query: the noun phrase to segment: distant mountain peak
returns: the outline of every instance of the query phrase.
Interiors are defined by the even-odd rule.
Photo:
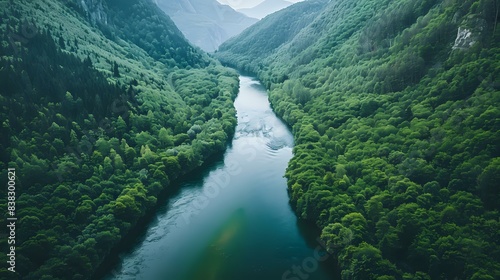
[[[255,18],[261,19],[268,15],[285,8],[293,4],[294,3],[284,0],[266,0],[254,7],[250,8],[238,9],[238,11],[250,17]]]
[[[258,21],[257,19],[249,17],[241,13],[236,11],[228,5],[224,5],[214,0],[155,0],[156,5],[162,9],[166,14],[170,16],[177,26],[191,43],[206,51],[211,52],[216,50],[218,46],[231,37],[235,36],[245,29]]]

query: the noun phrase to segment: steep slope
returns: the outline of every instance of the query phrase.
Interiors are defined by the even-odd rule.
[[[286,173],[291,201],[299,217],[314,221],[322,230],[322,237],[338,259],[343,279],[496,279],[500,277],[499,215],[500,181],[500,32],[498,26],[500,2],[491,0],[471,1],[376,1],[370,0],[354,1],[324,1],[324,9],[316,10],[302,29],[290,31],[285,40],[268,26],[279,17],[283,27],[291,26],[300,12],[290,7],[263,20],[240,35],[223,44],[216,55],[224,62],[255,73],[268,87],[274,109],[293,129],[297,145]],[[259,46],[263,51],[244,49],[244,45]],[[316,2],[306,1],[302,5],[309,7]]]
[[[169,15],[190,42],[206,51],[211,52],[217,49],[219,45],[228,39],[240,33],[245,29],[255,23],[257,19],[248,17],[234,10],[229,6],[220,4],[215,0],[155,0],[155,3],[168,15]]]
[[[319,12],[325,8],[329,0],[309,0],[309,1],[298,3],[282,11],[279,11],[260,21],[246,30],[241,35],[230,39],[220,47],[216,56],[225,62],[231,64],[237,68],[256,73],[263,65],[264,60],[268,58],[281,47],[289,43],[306,27],[310,25],[317,16]]]
[[[266,0],[256,6],[251,8],[245,8],[236,10],[248,16],[249,17],[254,18],[261,19],[268,15],[285,8],[293,4],[293,3],[283,0]]]
[[[15,252],[15,262],[0,268],[0,279],[89,279],[109,252],[156,202],[157,194],[169,188],[170,182],[199,166],[209,157],[224,150],[226,142],[234,131],[236,120],[232,103],[238,88],[237,74],[191,46],[169,18],[150,0],[69,1],[42,0],[38,1],[0,1],[0,41],[0,119],[0,164],[2,178],[15,178],[16,198],[15,210],[11,196],[4,192],[0,196],[0,207],[11,210],[5,217],[17,217],[15,243],[0,238],[2,252]],[[7,254],[2,254],[0,261],[7,263]],[[7,174],[7,168],[16,172]]]

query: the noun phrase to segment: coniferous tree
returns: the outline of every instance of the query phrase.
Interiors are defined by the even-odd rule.
[[[116,78],[120,77],[119,68],[117,63],[115,62],[114,61],[112,72],[113,70],[113,77],[118,77]]]

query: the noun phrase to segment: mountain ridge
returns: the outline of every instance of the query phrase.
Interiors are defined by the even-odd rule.
[[[261,19],[268,15],[285,8],[291,5],[293,5],[293,3],[285,0],[266,0],[252,8],[247,8],[237,9],[237,11],[242,13],[250,17],[254,18]]]
[[[242,31],[256,22],[258,20],[246,16],[232,9],[230,6],[221,4],[215,0],[208,1],[194,0],[177,0],[173,1],[159,0],[154,1],[164,12],[170,16],[189,41],[195,45],[208,52],[215,51],[221,43],[238,34]]]

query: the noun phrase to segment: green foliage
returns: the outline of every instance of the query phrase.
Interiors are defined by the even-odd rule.
[[[113,70],[112,68],[113,76],[113,77],[118,78],[120,77],[119,68],[117,63],[115,61],[113,64]]]
[[[106,1],[109,9],[109,22],[115,26],[110,31],[112,37],[117,37],[126,39],[139,47],[148,53],[148,55],[170,67],[178,66],[179,68],[192,67],[206,67],[210,62],[205,58],[203,54],[190,45],[175,25],[172,20],[151,1],[129,1],[125,2],[116,0]]]
[[[337,257],[344,279],[495,279],[500,277],[499,217],[498,210],[499,193],[500,117],[500,49],[497,22],[498,1],[408,1],[348,1],[306,1],[268,17],[221,46],[216,56],[226,63],[256,74],[270,91],[270,99],[274,109],[292,128],[297,143],[286,173],[292,203],[299,217],[314,221],[322,230],[322,237]],[[470,29],[476,42],[468,49],[452,49],[459,27]]]
[[[2,170],[16,167],[17,205],[20,228],[16,241],[19,279],[89,279],[110,252],[148,210],[156,204],[156,197],[176,179],[197,167],[213,154],[222,152],[234,131],[236,120],[233,102],[238,90],[237,74],[190,46],[170,20],[149,1],[101,1],[109,23],[95,22],[82,11],[79,1],[0,1],[2,16],[0,20],[1,41],[0,48],[0,118],[0,154]],[[0,196],[0,206],[6,210],[6,196]],[[3,249],[7,244],[3,238],[0,244]],[[28,37],[19,41],[20,35]],[[6,254],[0,260],[5,263]]]
[[[488,208],[496,208],[498,211],[499,206],[498,202],[500,198],[500,190],[499,186],[500,178],[500,158],[494,158],[479,176],[478,179],[478,187],[480,195]]]

